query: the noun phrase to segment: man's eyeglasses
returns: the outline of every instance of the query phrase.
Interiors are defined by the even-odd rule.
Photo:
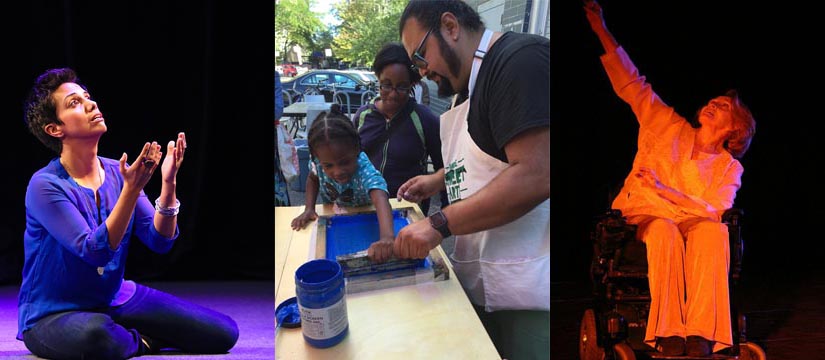
[[[420,69],[425,69],[428,67],[428,63],[423,54],[421,53],[423,49],[425,43],[427,39],[430,34],[434,29],[430,29],[425,35],[421,42],[417,48],[414,52],[411,59],[413,63],[411,67],[413,71],[417,71]]]
[[[407,94],[410,90],[410,86],[395,86],[395,87],[389,84],[381,84],[379,87],[382,92],[388,93],[394,90],[399,94],[404,95],[402,94]]]

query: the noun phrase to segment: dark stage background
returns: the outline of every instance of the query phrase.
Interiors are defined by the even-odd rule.
[[[181,234],[170,254],[153,254],[137,239],[132,239],[126,276],[138,280],[273,279],[273,218],[273,46],[274,2],[252,2],[256,5],[222,1],[161,2],[63,1],[32,1],[15,5],[15,11],[4,11],[0,25],[4,38],[2,49],[5,76],[2,90],[4,105],[1,110],[3,147],[0,222],[0,284],[19,282],[22,265],[25,222],[24,194],[30,176],[55,156],[26,131],[23,120],[23,102],[35,77],[49,67],[74,67],[107,118],[108,132],[101,138],[99,155],[117,159],[125,151],[131,164],[146,141],[157,141],[163,146],[180,131],[186,132],[188,145],[185,161],[179,172],[177,194],[182,204],[179,222]],[[152,202],[160,193],[160,170],[144,189]]]

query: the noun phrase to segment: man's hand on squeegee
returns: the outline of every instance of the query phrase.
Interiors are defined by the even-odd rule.
[[[399,232],[393,245],[393,252],[396,257],[401,258],[411,258],[422,259],[428,256],[430,250],[441,244],[442,238],[441,234],[431,226],[428,220],[424,220],[414,222],[402,228]]]

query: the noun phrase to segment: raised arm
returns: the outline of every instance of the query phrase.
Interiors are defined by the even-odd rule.
[[[186,141],[185,134],[181,131],[175,141],[169,141],[167,145],[167,153],[161,166],[162,178],[162,182],[161,193],[155,204],[159,210],[154,214],[154,225],[158,232],[169,239],[174,235],[177,224],[177,212],[180,204],[176,196],[176,176],[183,160],[186,147]]]
[[[120,172],[124,183],[119,197],[105,223],[109,233],[109,247],[114,250],[118,248],[126,231],[135,209],[140,193],[145,185],[151,177],[160,159],[159,145],[154,142],[145,144],[139,156],[131,166],[126,167],[127,153],[123,154],[119,161],[120,167]]]
[[[601,60],[615,93],[630,106],[641,126],[648,126],[655,123],[657,127],[649,128],[654,132],[658,133],[662,128],[672,123],[684,119],[675,113],[674,109],[665,103],[653,90],[651,86],[641,74],[626,52],[619,44],[607,27],[605,23],[601,6],[594,0],[585,1],[584,7],[589,24],[601,43],[605,53],[601,56]]]
[[[586,0],[584,6],[587,18],[591,28],[597,36],[601,43],[606,54],[614,52],[620,46],[612,34],[608,29],[604,20],[602,8],[595,0]]]

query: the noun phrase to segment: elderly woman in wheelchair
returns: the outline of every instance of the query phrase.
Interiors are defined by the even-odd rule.
[[[735,90],[713,97],[689,120],[679,114],[656,94],[606,27],[599,4],[592,0],[585,2],[585,11],[592,29],[599,39],[605,51],[601,61],[616,94],[629,105],[639,123],[638,148],[632,168],[611,208],[621,212],[623,222],[635,228],[634,237],[644,244],[647,265],[646,272],[650,304],[644,316],[644,343],[663,356],[708,356],[734,345],[729,289],[730,251],[728,226],[722,222],[723,213],[732,208],[744,169],[738,160],[747,151],[755,131],[754,118]]]
[[[591,233],[594,248],[591,274],[595,298],[594,307],[585,311],[582,319],[580,338],[580,358],[584,360],[619,359],[623,360],[636,359],[636,353],[642,353],[651,358],[751,359],[756,360],[766,360],[766,355],[759,345],[747,341],[745,316],[736,312],[736,305],[728,309],[728,324],[732,323],[732,345],[714,354],[704,353],[664,352],[662,348],[654,349],[649,342],[645,342],[646,334],[652,325],[647,319],[654,309],[649,285],[647,247],[643,241],[639,241],[639,224],[630,224],[620,210],[614,209],[597,217],[595,226]],[[730,260],[727,281],[734,287],[741,271],[744,246],[741,229],[744,212],[737,208],[731,208],[722,215],[721,222],[727,229]]]

